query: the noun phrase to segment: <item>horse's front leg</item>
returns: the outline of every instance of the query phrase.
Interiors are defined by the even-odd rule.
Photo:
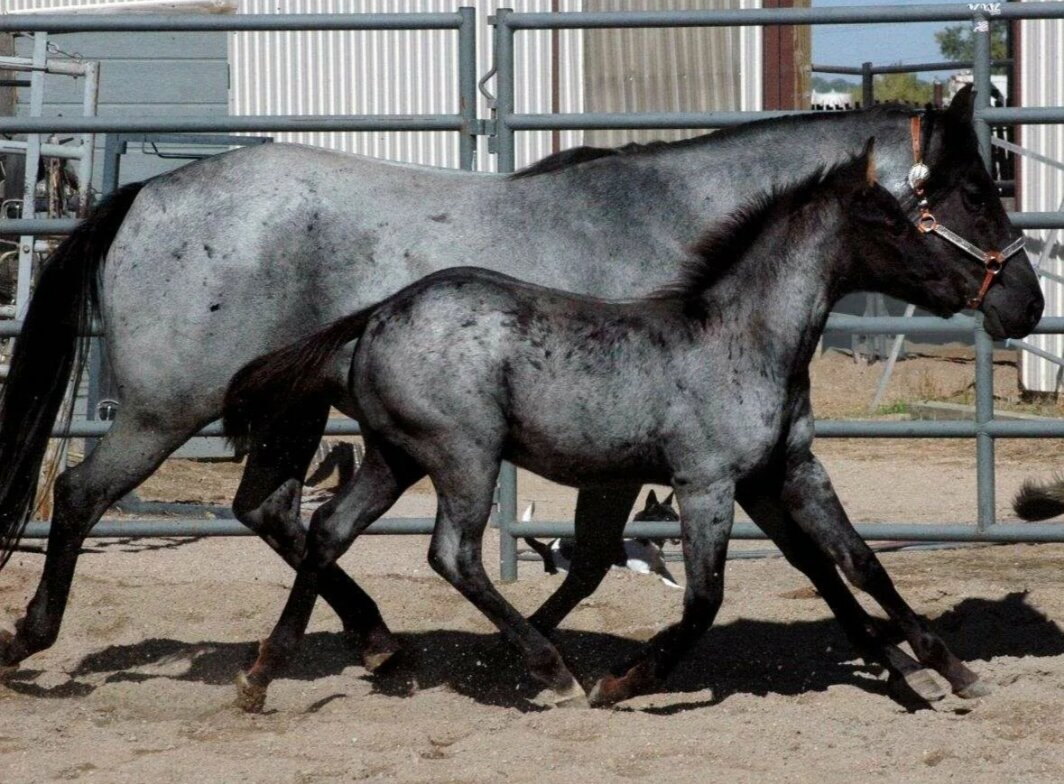
[[[833,562],[791,518],[779,497],[782,475],[763,477],[740,485],[737,500],[751,518],[777,546],[790,564],[806,575],[830,608],[850,641],[865,660],[882,665],[894,677],[904,679],[922,669],[921,665],[893,644],[898,638],[899,631],[892,622],[874,618],[861,606],[840,576]]]
[[[804,450],[789,458],[782,491],[782,501],[799,527],[815,541],[818,547],[838,565],[851,583],[871,596],[899,626],[919,661],[942,675],[949,683],[954,693],[965,698],[981,696],[987,692],[976,674],[955,656],[922,618],[902,598],[875,553],[856,532],[844,510],[822,465],[810,452]],[[938,699],[942,693],[924,671],[918,671],[905,676],[905,683],[924,699]]]
[[[723,600],[724,574],[728,542],[733,524],[735,486],[733,480],[716,477],[708,481],[682,481],[677,477],[675,493],[680,507],[682,539],[687,581],[682,619],[656,635],[633,657],[599,680],[589,698],[594,706],[607,706],[653,690],[665,679],[682,657],[711,625]]]

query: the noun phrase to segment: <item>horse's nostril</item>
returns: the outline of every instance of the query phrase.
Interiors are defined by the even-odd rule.
[[[1032,301],[1029,305],[1027,315],[1029,323],[1034,324],[1040,320],[1044,307],[1044,300],[1040,297],[1037,299]]]

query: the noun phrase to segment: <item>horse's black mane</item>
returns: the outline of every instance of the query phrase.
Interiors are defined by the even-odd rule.
[[[718,141],[749,132],[766,124],[789,125],[799,125],[813,119],[836,117],[841,113],[835,112],[825,112],[761,119],[688,138],[672,141],[657,140],[645,143],[632,142],[612,148],[589,146],[580,146],[549,155],[511,174],[510,179],[523,179],[570,168],[606,157],[627,157],[652,153],[667,150],[701,146],[711,141]],[[877,113],[881,114],[900,112],[910,115],[919,110],[907,105],[898,103],[884,103],[863,111],[868,114]]]
[[[795,183],[766,189],[749,200],[715,228],[705,233],[690,249],[690,259],[683,267],[679,279],[650,295],[655,299],[682,302],[687,310],[697,313],[701,310],[702,294],[716,283],[748,250],[774,216],[780,213],[793,214],[815,196],[820,185],[840,168],[851,165],[853,161],[845,161],[831,168],[821,167]]]

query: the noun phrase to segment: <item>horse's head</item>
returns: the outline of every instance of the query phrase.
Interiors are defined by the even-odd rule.
[[[923,153],[929,176],[921,186],[927,211],[945,231],[931,231],[928,238],[943,264],[956,268],[965,279],[969,302],[984,313],[986,330],[995,338],[1020,337],[1030,333],[1041,317],[1044,301],[1038,279],[1022,247],[1022,234],[1012,226],[1002,205],[995,186],[980,157],[972,119],[974,95],[969,87],[960,91],[947,109],[929,112],[915,134]],[[986,258],[975,257],[986,253],[999,254],[1018,242],[1020,248],[1004,259],[990,258],[992,269],[1001,268],[995,276],[987,277]],[[973,247],[966,249],[947,236],[951,233]],[[981,299],[976,295],[989,283]],[[925,222],[925,230],[933,225]]]
[[[839,234],[833,239],[845,249],[845,271],[840,279],[837,295],[852,290],[874,290],[911,302],[944,317],[959,311],[967,302],[969,276],[954,263],[942,264],[940,241],[921,232],[896,198],[877,181],[873,139],[869,139],[862,153],[831,170],[825,177],[821,195],[809,205],[814,210],[834,211],[841,223]]]

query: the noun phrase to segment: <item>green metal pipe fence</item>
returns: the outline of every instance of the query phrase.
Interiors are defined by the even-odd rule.
[[[492,136],[500,173],[515,169],[515,134],[530,130],[716,128],[791,112],[678,112],[558,114],[517,114],[514,100],[515,78],[514,39],[518,31],[607,28],[886,23],[972,21],[975,50],[973,76],[977,92],[975,118],[981,153],[989,161],[991,124],[1064,123],[1064,107],[990,108],[990,24],[1008,19],[1064,19],[1064,2],[1037,3],[689,11],[573,13],[518,13],[501,8],[492,20],[497,92],[491,119],[476,116],[476,37],[474,9],[464,8],[452,14],[263,15],[250,16],[12,15],[0,17],[0,31],[94,32],[99,31],[456,30],[459,36],[460,109],[454,114],[406,116],[320,116],[117,118],[0,118],[0,132],[212,132],[306,130],[361,131],[451,130],[461,135],[461,167],[472,168],[477,136]],[[829,320],[827,329],[885,334],[946,334],[973,338],[976,351],[976,412],[973,420],[945,422],[822,421],[815,423],[819,438],[975,438],[977,446],[977,518],[974,525],[888,523],[856,526],[868,539],[928,541],[1064,541],[1064,525],[996,524],[994,510],[994,439],[1064,437],[1064,422],[1003,421],[994,418],[991,378],[993,344],[978,318],[860,318],[835,314]],[[572,535],[572,522],[517,523],[517,484],[515,468],[507,463],[501,471],[495,520],[500,530],[501,574],[504,580],[516,579],[518,537]],[[250,533],[238,523],[227,519],[103,520],[93,529],[94,536],[177,536],[238,535]],[[0,234],[69,233],[75,221],[0,220]],[[370,528],[370,533],[425,534],[432,530],[431,518],[383,519]],[[1064,213],[1021,213],[1010,216],[1019,228],[1064,228]],[[626,528],[630,535],[677,536],[676,523],[640,522]],[[106,432],[107,423],[80,421],[62,435],[96,438]],[[349,420],[330,421],[326,433],[357,434],[358,424]],[[1064,318],[1045,318],[1036,332],[1064,333]],[[735,529],[735,538],[763,538],[754,525],[739,523]],[[29,537],[47,536],[48,523],[34,520],[26,531]],[[0,336],[17,335],[17,322],[0,323]],[[218,425],[211,425],[199,435],[220,435]],[[880,67],[872,73],[893,72]]]

